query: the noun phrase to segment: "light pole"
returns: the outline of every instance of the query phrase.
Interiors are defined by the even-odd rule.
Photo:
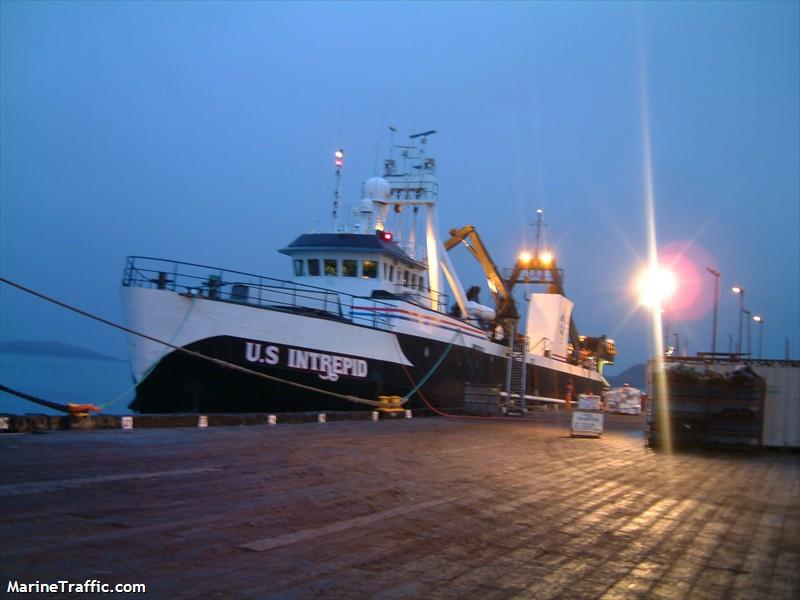
[[[752,352],[751,347],[751,311],[746,309],[742,309],[743,313],[747,315],[747,322],[748,326],[747,333],[747,348],[748,352],[747,353],[748,357],[750,357]]]
[[[742,351],[742,339],[743,327],[744,301],[745,289],[740,286],[732,286],[732,292],[739,295],[740,297],[739,324],[738,337],[737,354],[741,355]]]
[[[712,333],[712,355],[716,354],[717,328],[718,306],[719,298],[720,276],[720,272],[708,267],[707,266],[707,271],[715,277],[715,286],[714,307]]]
[[[762,349],[763,335],[764,319],[759,315],[754,315],[752,320],[759,324],[759,337],[758,358],[761,359],[762,357]]]

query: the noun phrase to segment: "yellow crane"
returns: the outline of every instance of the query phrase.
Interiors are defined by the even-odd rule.
[[[444,242],[444,247],[448,252],[462,243],[479,263],[483,270],[496,307],[497,320],[506,331],[516,330],[508,326],[509,321],[519,321],[519,313],[512,292],[517,283],[547,284],[547,293],[564,295],[563,274],[552,254],[543,251],[538,257],[525,253],[521,254],[507,279],[503,278],[474,226],[467,225],[460,228],[450,230],[450,238]],[[572,358],[577,362],[580,354],[587,356],[594,356],[603,363],[613,363],[616,352],[614,342],[602,336],[598,338],[580,336],[573,318],[570,316],[569,331],[569,339],[572,349]]]

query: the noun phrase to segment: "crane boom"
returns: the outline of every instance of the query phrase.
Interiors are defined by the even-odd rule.
[[[453,229],[449,232],[451,236],[444,244],[444,248],[449,251],[460,243],[464,244],[472,255],[478,260],[487,278],[487,283],[494,300],[497,311],[498,319],[518,319],[519,315],[511,293],[493,261],[474,226],[467,225],[458,229]]]

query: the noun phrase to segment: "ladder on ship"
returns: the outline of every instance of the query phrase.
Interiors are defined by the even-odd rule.
[[[526,384],[528,344],[528,336],[518,335],[512,330],[509,343],[509,353],[506,380],[506,393],[504,407],[507,415],[522,416],[527,412],[526,399]]]

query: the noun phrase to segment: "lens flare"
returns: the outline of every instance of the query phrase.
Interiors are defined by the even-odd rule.
[[[677,319],[683,321],[690,321],[699,319],[710,313],[713,308],[714,283],[705,268],[709,266],[715,267],[717,262],[708,251],[697,244],[690,241],[675,241],[666,244],[658,250],[659,263],[674,274],[678,282],[679,290],[670,300],[668,309],[671,319]]]
[[[678,287],[678,283],[675,275],[669,270],[659,266],[659,267],[647,269],[640,274],[637,280],[636,289],[639,297],[639,301],[642,305],[651,309],[658,309],[664,306],[675,294]]]

